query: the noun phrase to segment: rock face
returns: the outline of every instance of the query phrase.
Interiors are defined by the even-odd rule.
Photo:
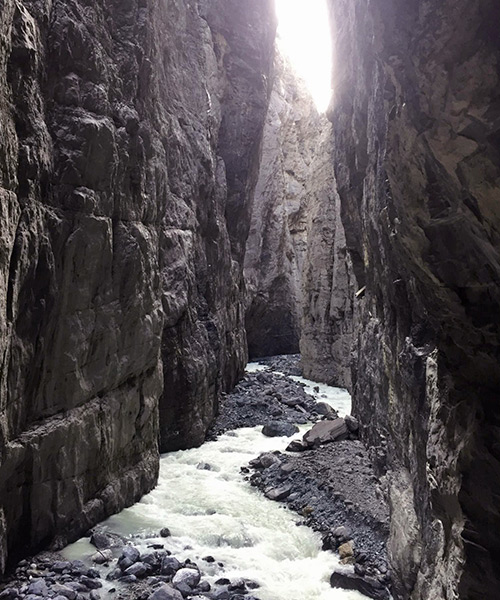
[[[257,178],[262,131],[272,86],[271,69],[273,57],[275,23],[270,0],[242,4],[236,0],[200,2],[200,12],[181,3],[170,12],[163,10],[161,36],[169,31],[169,56],[176,68],[166,70],[159,92],[165,103],[164,143],[168,168],[168,195],[172,206],[166,213],[160,255],[165,323],[162,340],[164,387],[160,408],[161,451],[167,451],[201,444],[214,417],[220,392],[229,390],[242,375],[247,359],[247,345],[244,326],[243,277],[242,272],[244,245],[250,226],[250,205]]]
[[[261,0],[242,6],[238,1],[148,3],[143,0],[106,0],[99,3],[4,0],[0,14],[0,352],[2,359],[0,386],[0,572],[8,559],[58,538],[59,543],[75,537],[98,520],[132,502],[156,483],[159,435],[161,450],[201,443],[216,406],[217,395],[237,378],[246,360],[241,251],[249,225],[249,202],[256,179],[260,140],[268,100],[275,24],[271,3]],[[241,216],[228,227],[226,217]]]
[[[370,443],[381,468],[388,468],[392,521],[389,545],[397,598],[492,599],[498,597],[500,548],[500,406],[498,400],[500,385],[500,298],[499,123],[500,107],[499,84],[500,44],[496,25],[500,16],[499,4],[491,0],[469,2],[446,0],[438,5],[422,1],[370,3],[337,0],[331,3],[337,62],[334,80],[335,96],[331,113],[335,143],[333,159],[347,244],[358,286],[367,290],[357,300],[358,337],[353,368],[354,411],[360,422],[361,435]]]
[[[303,275],[303,287],[304,291],[302,308],[303,326],[300,342],[301,358],[304,376],[313,380],[350,388],[351,384],[351,351],[353,339],[355,293],[357,288],[350,257],[347,251],[344,229],[341,219],[340,199],[337,192],[334,173],[332,167],[333,156],[332,133],[330,127],[325,127],[318,145],[318,153],[315,159],[315,166],[310,182],[311,192],[309,204],[307,228],[307,250]]]
[[[318,114],[311,98],[303,83],[296,77],[291,67],[281,56],[276,56],[274,85],[264,131],[262,154],[258,181],[255,191],[250,233],[246,244],[245,265],[245,278],[248,291],[246,325],[250,357],[257,357],[298,353],[303,302],[302,281],[307,244],[308,209],[314,172],[316,168],[318,145],[323,129],[329,125],[325,117]]]

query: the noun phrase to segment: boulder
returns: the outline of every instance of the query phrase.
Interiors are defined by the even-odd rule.
[[[138,549],[133,546],[130,545],[123,547],[121,556],[118,561],[118,567],[124,572],[135,563],[139,561],[140,557],[140,553]],[[105,550],[101,552],[106,552]]]
[[[278,501],[282,500],[289,496],[292,490],[291,486],[279,486],[281,487],[276,487],[265,490],[265,496],[271,500]]]
[[[153,593],[149,596],[148,600],[182,600],[183,598],[182,594],[177,590],[170,585],[166,584],[160,587]]]
[[[174,557],[169,556],[165,556],[162,560],[161,567],[161,575],[174,575],[181,567],[181,563]]]
[[[348,438],[349,432],[346,426],[344,419],[338,418],[339,419],[322,421],[315,424],[309,431],[304,434],[303,439],[310,447],[318,446],[321,444],[344,440]]]
[[[125,570],[125,575],[133,575],[140,578],[146,575],[150,569],[145,563],[141,562],[136,562]]]
[[[113,540],[109,536],[104,533],[100,532],[94,532],[90,539],[90,543],[95,546],[98,550],[102,550],[110,548],[113,544]]]
[[[189,586],[192,588],[196,587],[200,581],[201,577],[199,572],[197,569],[189,568],[180,568],[176,573],[172,580],[173,585],[176,586],[179,584],[184,584]]]
[[[279,421],[271,421],[263,426],[262,432],[265,436],[270,437],[280,437],[284,436],[289,437],[293,435],[299,431],[298,426],[283,421]]]
[[[353,573],[339,572],[335,572],[331,574],[330,583],[332,587],[333,587],[357,591],[374,600],[388,600],[390,596],[389,592],[385,586],[378,580],[372,577],[361,577]]]
[[[97,564],[103,564],[111,561],[113,557],[112,551],[109,549],[103,549],[105,550],[100,550],[94,553],[91,558],[92,561]]]
[[[292,440],[288,446],[287,445],[286,451],[291,452],[302,452],[308,449],[309,449],[309,445],[305,442],[300,440]]]
[[[318,402],[314,407],[315,412],[331,420],[338,418],[338,413],[333,407],[328,404],[324,402]]]
[[[350,541],[346,542],[339,546],[338,551],[340,558],[342,559],[355,556],[354,555],[354,543],[351,539]]]

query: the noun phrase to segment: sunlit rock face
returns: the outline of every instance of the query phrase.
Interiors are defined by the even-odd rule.
[[[258,182],[254,194],[250,233],[247,241],[244,268],[248,295],[247,299],[246,322],[249,352],[251,357],[293,353],[298,353],[301,324],[302,290],[302,274],[307,246],[307,216],[310,181],[321,130],[328,122],[317,113],[309,93],[286,60],[276,56],[274,84],[265,126]]]
[[[0,571],[7,560],[51,541],[74,538],[108,514],[136,500],[156,483],[158,463],[158,436],[163,449],[200,443],[214,410],[218,393],[236,379],[246,361],[241,254],[235,241],[250,225],[241,221],[236,232],[227,227],[225,214],[236,205],[244,216],[256,177],[259,147],[270,84],[274,26],[271,4],[260,0],[243,9],[237,1],[148,3],[143,0],[45,2],[4,0],[0,14],[0,349],[2,360],[0,387]]]
[[[392,0],[370,4],[349,0],[330,1],[334,18],[333,39],[336,45],[335,96],[331,115],[335,145],[333,159],[347,243],[358,285],[367,289],[357,300],[359,334],[353,365],[354,412],[362,423],[362,432],[382,470],[387,466],[392,510],[392,528],[390,544],[397,598],[494,599],[500,586],[500,408],[498,397],[500,386],[499,342],[500,338],[500,212],[498,208],[500,180],[498,141],[500,107],[499,84],[500,43],[497,28],[500,12],[498,2],[450,0],[438,3]]]
[[[273,91],[265,127],[259,177],[255,191],[250,233],[246,246],[245,277],[248,292],[246,319],[248,343],[250,356],[262,356],[301,351],[305,373],[323,381],[345,381],[344,377],[337,378],[336,367],[331,367],[334,321],[340,317],[336,310],[342,311],[347,293],[336,280],[329,258],[334,239],[342,249],[335,249],[345,270],[345,262],[339,255],[345,251],[339,214],[339,206],[331,164],[331,126],[325,116],[318,114],[309,93],[286,60],[277,56]],[[339,300],[342,306],[332,306],[332,297]]]

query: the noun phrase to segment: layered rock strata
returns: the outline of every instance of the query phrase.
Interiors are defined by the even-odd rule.
[[[496,24],[500,15],[497,2],[449,0],[436,4],[421,1],[370,3],[337,0],[331,2],[337,61],[334,80],[335,97],[331,114],[335,143],[334,164],[347,244],[358,286],[367,290],[356,299],[359,322],[353,372],[354,411],[361,423],[362,437],[371,444],[381,470],[388,469],[392,522],[388,549],[393,567],[396,598],[491,599],[498,597],[500,570],[500,410],[499,311],[500,297],[499,126],[500,105],[499,86],[500,44]]]
[[[158,435],[162,450],[200,443],[213,415],[218,392],[231,384],[242,370],[246,358],[240,253],[234,240],[244,235],[249,221],[228,228],[226,218],[236,205],[244,217],[255,181],[260,139],[268,97],[274,28],[272,6],[265,0],[243,7],[237,1],[149,3],[142,0],[70,1],[5,0],[0,11],[0,304],[0,351],[2,358],[0,386],[0,571],[10,558],[55,540],[62,543],[132,501],[155,485],[158,465]]]

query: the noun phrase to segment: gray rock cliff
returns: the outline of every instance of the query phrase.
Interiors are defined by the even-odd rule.
[[[392,517],[389,547],[394,574],[396,598],[491,600],[498,597],[500,553],[500,360],[500,246],[499,93],[500,39],[498,33],[499,3],[449,0],[439,3],[391,0],[377,3],[337,0],[330,3],[334,19],[333,34],[338,59],[334,75],[335,96],[330,116],[334,135],[333,160],[347,245],[358,286],[367,290],[355,302],[357,340],[353,357],[353,409],[382,472],[387,469]]]
[[[2,363],[0,383],[0,571],[8,560],[50,542],[60,544],[76,536],[107,515],[138,499],[156,483],[159,437],[161,450],[199,444],[215,411],[218,393],[235,382],[246,361],[241,250],[250,222],[245,220],[256,177],[261,135],[269,93],[275,22],[270,2],[260,0],[242,8],[237,1],[148,3],[142,0],[79,1],[5,0],[0,9],[0,352]],[[240,210],[241,218],[236,227],[227,225],[226,214]]]
[[[249,352],[252,357],[298,352],[302,329],[304,302],[304,278],[307,269],[311,270],[307,257],[308,247],[308,233],[313,224],[310,214],[311,208],[319,206],[318,196],[329,194],[329,187],[333,178],[326,150],[330,125],[325,117],[318,114],[310,94],[287,60],[278,55],[275,61],[274,85],[266,121],[258,182],[255,191],[250,232],[246,245],[245,264],[245,278],[248,291],[246,321]]]

